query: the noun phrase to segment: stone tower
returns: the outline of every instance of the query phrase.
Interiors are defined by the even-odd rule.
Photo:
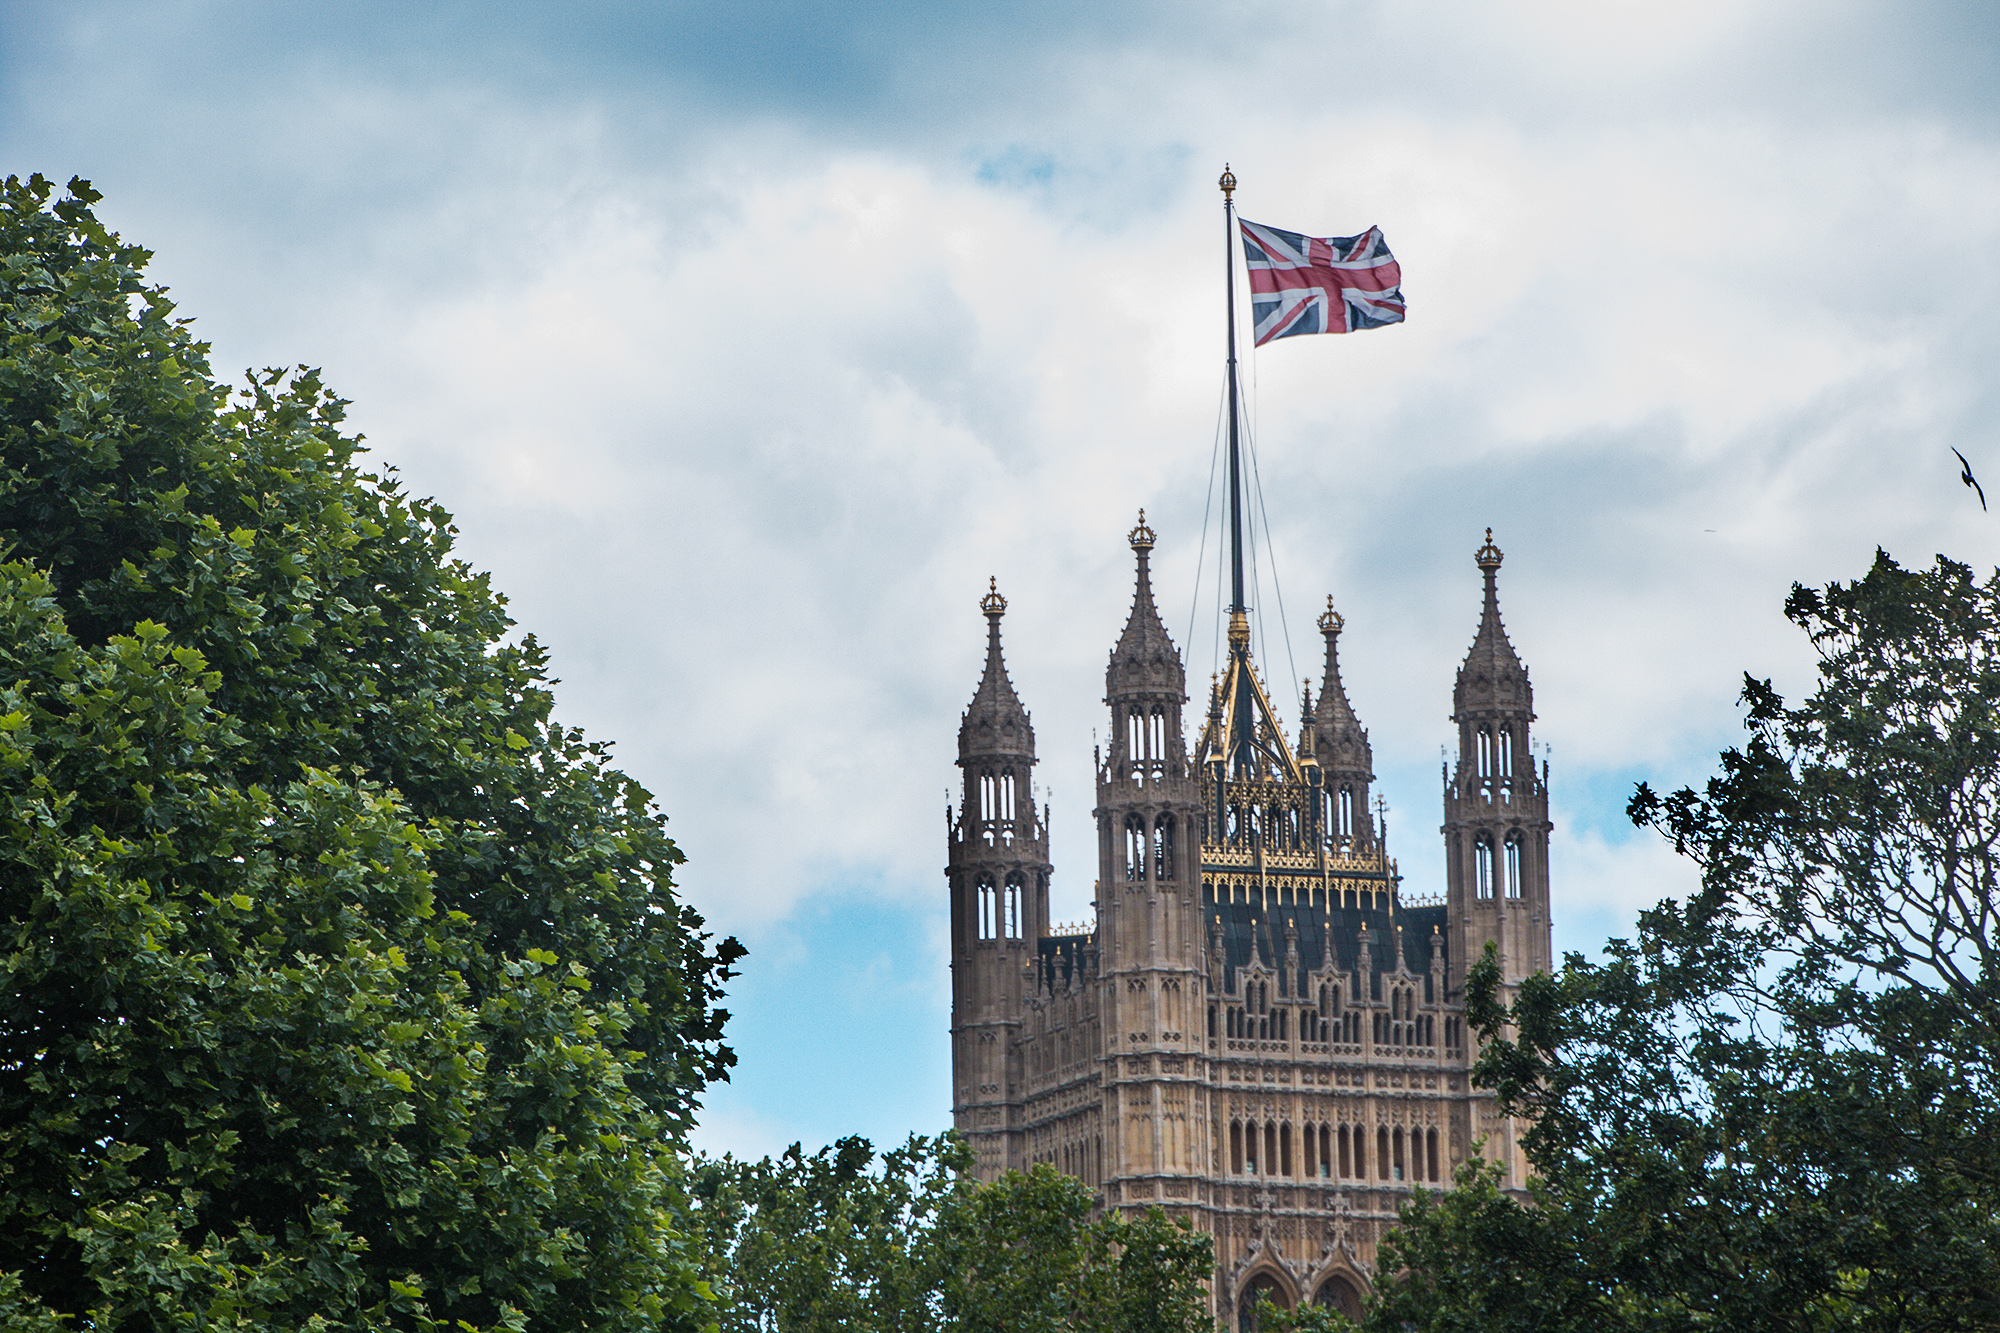
[[[1206,1172],[1198,1146],[1209,1137],[1201,1111],[1190,1095],[1190,1057],[1202,1049],[1202,931],[1195,841],[1201,808],[1198,784],[1190,771],[1182,722],[1186,678],[1182,661],[1158,614],[1150,581],[1149,559],[1155,538],[1142,513],[1129,538],[1137,563],[1132,611],[1107,666],[1105,700],[1112,724],[1109,754],[1098,758],[1096,815],[1099,837],[1097,909],[1106,1051],[1113,1057],[1104,1065],[1104,1118],[1116,1136],[1108,1167],[1122,1189],[1187,1193],[1190,1175]]]
[[[1024,1000],[1033,980],[1028,974],[1038,941],[1047,934],[1049,865],[1046,819],[1036,817],[1031,779],[1036,749],[1032,724],[1010,681],[1003,658],[1000,625],[1007,604],[992,582],[980,606],[988,621],[988,648],[983,677],[961,721],[958,762],[964,781],[957,813],[947,809],[953,984],[954,1117],[957,1126],[979,1155],[981,1171],[995,1172],[1020,1164],[1009,1151],[1007,1106],[1019,1093]]]
[[[1484,577],[1484,600],[1479,630],[1455,681],[1452,720],[1458,728],[1458,763],[1445,777],[1444,810],[1452,995],[1462,997],[1466,969],[1476,962],[1488,941],[1496,946],[1501,975],[1509,991],[1528,975],[1550,970],[1552,962],[1548,861],[1548,796],[1546,767],[1538,775],[1530,747],[1533,700],[1528,674],[1508,638],[1498,607],[1497,572],[1504,556],[1488,536],[1474,558]]]
[[[981,1177],[1047,1162],[1097,1188],[1105,1209],[1162,1208],[1214,1238],[1213,1312],[1240,1329],[1257,1299],[1327,1304],[1355,1314],[1374,1277],[1377,1245],[1413,1188],[1448,1188],[1455,1168],[1476,1151],[1507,1164],[1513,1185],[1523,1180],[1516,1128],[1472,1082],[1463,1000],[1465,968],[1493,940],[1510,984],[1549,964],[1547,783],[1528,760],[1532,696],[1499,617],[1491,533],[1476,557],[1485,579],[1485,613],[1452,698],[1461,741],[1458,773],[1447,775],[1444,875],[1431,894],[1406,893],[1384,819],[1370,817],[1373,753],[1340,674],[1341,619],[1330,606],[1319,622],[1327,654],[1317,702],[1307,690],[1295,742],[1287,733],[1251,656],[1250,610],[1237,589],[1230,614],[1227,663],[1188,735],[1184,664],[1154,605],[1149,562],[1156,538],[1143,516],[1128,538],[1137,560],[1132,609],[1106,668],[1111,743],[1097,757],[1098,870],[1093,919],[1076,927],[1048,927],[1046,826],[1025,797],[1035,742],[1001,659],[998,592],[984,600],[990,638],[985,674],[960,730],[963,805],[950,822],[955,1123],[977,1149]]]

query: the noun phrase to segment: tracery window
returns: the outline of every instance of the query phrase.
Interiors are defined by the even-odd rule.
[[[1481,832],[1475,841],[1475,894],[1478,899],[1489,900],[1494,897],[1494,851],[1491,833]]]
[[[1504,852],[1504,877],[1506,898],[1519,899],[1523,894],[1522,865],[1522,834],[1517,830],[1507,834]]]

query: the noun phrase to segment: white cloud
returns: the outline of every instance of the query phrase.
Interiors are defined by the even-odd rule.
[[[1990,563],[2000,545],[1957,481],[1948,443],[2000,474],[1985,428],[2000,295],[2000,148],[1981,122],[1893,110],[1790,116],[1777,95],[1679,96],[1768,60],[1766,90],[1823,79],[1827,47],[1787,65],[1773,53],[1811,19],[1793,6],[1561,4],[1341,10],[1311,42],[1286,29],[1178,27],[1040,58],[1014,98],[986,83],[961,112],[867,131],[776,112],[733,119],[626,115],[631,91],[451,79],[423,89],[319,64],[302,93],[235,94],[223,112],[182,91],[199,133],[170,151],[211,164],[195,178],[110,155],[105,212],[146,243],[224,365],[321,363],[384,458],[458,514],[466,551],[554,650],[561,714],[619,742],[621,761],[657,791],[690,855],[689,893],[720,924],[786,949],[781,923],[838,890],[936,916],[955,728],[984,651],[976,600],[993,573],[1009,598],[1008,662],[1036,721],[1056,825],[1057,915],[1078,917],[1091,895],[1090,750],[1104,659],[1130,600],[1124,532],[1141,504],[1161,533],[1155,583],[1174,634],[1185,633],[1220,384],[1218,166],[1232,159],[1253,218],[1328,233],[1380,223],[1405,264],[1413,316],[1399,329],[1246,352],[1262,471],[1299,673],[1319,670],[1310,616],[1330,590],[1349,620],[1342,661],[1394,809],[1396,849],[1415,888],[1436,878],[1432,757],[1479,604],[1471,551],[1489,522],[1507,553],[1502,600],[1565,791],[1614,791],[1633,771],[1698,781],[1734,733],[1741,670],[1809,688],[1811,651],[1777,613],[1789,583],[1859,575],[1878,543],[1915,562],[1940,549]],[[1603,810],[1568,815],[1555,850],[1558,902],[1602,935],[1684,881],[1655,840],[1608,838]],[[1408,80],[1381,90],[1327,76],[1324,52],[1352,40]],[[783,1111],[731,1105],[715,1142],[770,1143]],[[218,124],[256,111],[244,181],[214,164]],[[1281,697],[1296,697],[1272,600],[1263,665]],[[49,119],[11,136],[47,155],[81,133]],[[1212,649],[1205,628],[1187,647],[1197,705]]]

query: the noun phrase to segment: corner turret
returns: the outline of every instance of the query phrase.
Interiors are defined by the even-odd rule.
[[[1485,580],[1480,627],[1455,681],[1452,719],[1460,731],[1457,764],[1447,773],[1444,803],[1452,993],[1462,993],[1465,970],[1491,941],[1497,947],[1503,980],[1510,986],[1553,965],[1548,892],[1548,797],[1545,770],[1538,774],[1531,753],[1532,692],[1526,670],[1508,638],[1498,606],[1497,576],[1503,557],[1489,530],[1474,559]]]
[[[1008,604],[992,579],[979,607],[988,620],[988,647],[984,673],[960,724],[958,763],[964,780],[959,810],[948,813],[948,883],[951,905],[954,1121],[978,1155],[977,1168],[987,1179],[1021,1163],[1019,1137],[1009,1132],[1006,1106],[1021,1085],[1018,1038],[1025,994],[1035,986],[1034,953],[1048,932],[1050,867],[1046,821],[1035,808],[1031,778],[1036,748],[1031,720],[1007,676],[999,629]]]

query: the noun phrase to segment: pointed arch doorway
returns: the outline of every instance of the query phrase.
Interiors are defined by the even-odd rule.
[[[1267,1297],[1279,1308],[1290,1309],[1291,1302],[1286,1291],[1274,1274],[1265,1272],[1256,1275],[1245,1285],[1239,1298],[1237,1316],[1237,1333],[1256,1333],[1257,1327],[1255,1313],[1258,1303]]]

